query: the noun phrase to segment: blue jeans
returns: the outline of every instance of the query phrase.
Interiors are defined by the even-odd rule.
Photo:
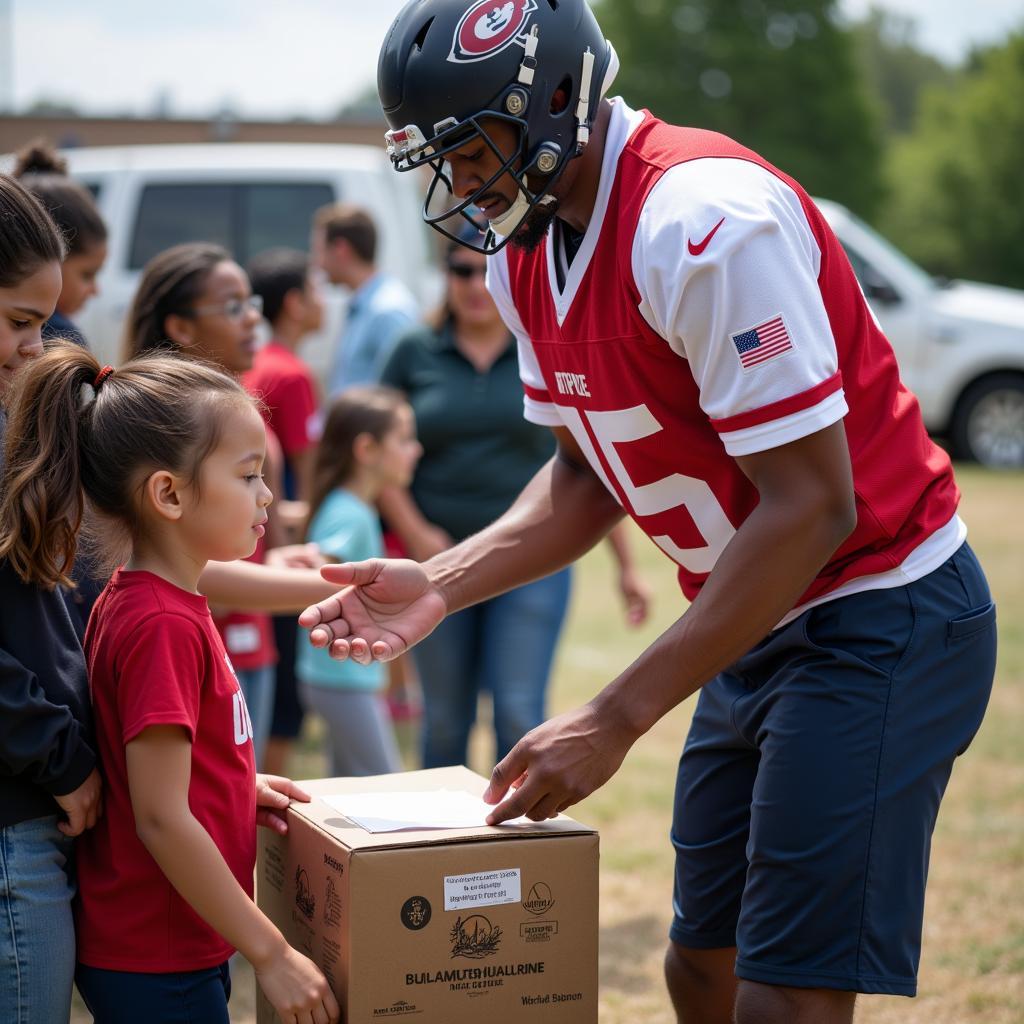
[[[226,962],[218,966],[194,971],[170,973],[142,973],[117,971],[78,965],[75,980],[84,1002],[94,1017],[94,1024],[135,1024],[143,1020],[148,1024],[229,1024],[228,1004],[231,988],[229,969]]]
[[[273,711],[276,668],[272,664],[258,668],[237,670],[236,675],[240,684],[252,724],[254,756],[258,771],[262,767],[263,759]]]
[[[0,1019],[6,1024],[50,1024],[69,1020],[75,956],[75,940],[71,906],[75,885],[69,872],[73,841],[58,830],[56,814],[0,828]]]
[[[475,719],[479,691],[491,690],[498,761],[527,732],[545,719],[545,696],[554,653],[564,619],[570,591],[570,569],[566,569],[450,616],[413,649],[424,695],[423,764],[427,768],[466,763],[469,734]]]

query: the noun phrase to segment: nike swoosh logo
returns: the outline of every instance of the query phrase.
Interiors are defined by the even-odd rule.
[[[688,250],[691,255],[698,256],[702,254],[715,234],[724,222],[724,216],[711,230],[708,234],[702,241],[695,245],[692,241],[688,241]]]

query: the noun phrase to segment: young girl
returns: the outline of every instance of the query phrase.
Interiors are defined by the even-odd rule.
[[[5,475],[0,481],[0,829],[0,1020],[25,1024],[48,1024],[69,1018],[75,953],[71,908],[73,885],[68,871],[73,837],[94,825],[101,808],[101,788],[91,736],[88,685],[81,647],[59,591],[23,581],[8,557],[14,539],[12,509]],[[5,429],[4,408],[13,397],[17,373],[42,351],[41,328],[54,309],[61,287],[61,261],[65,251],[60,233],[38,201],[13,179],[0,174],[0,468]]]
[[[258,412],[234,379],[212,368],[179,358],[157,357],[101,369],[87,350],[58,342],[23,370],[9,411],[6,555],[22,578],[40,587],[66,583],[77,529],[86,505],[109,526],[120,529],[131,554],[101,595],[90,620],[85,643],[100,759],[104,769],[106,813],[78,851],[78,988],[99,1024],[120,1024],[138,1020],[228,1022],[228,958],[236,947],[252,962],[266,996],[285,1020],[337,1020],[338,1007],[319,969],[293,949],[252,901],[257,806],[279,810],[301,792],[289,780],[255,776],[249,724],[242,693],[196,583],[208,559],[232,560],[250,555],[263,531],[271,495],[261,479],[266,436]]]
[[[63,263],[61,292],[54,313],[44,327],[43,338],[64,338],[85,346],[86,340],[71,319],[98,290],[95,280],[107,256],[107,231],[90,192],[67,175],[67,164],[49,143],[41,139],[31,143],[18,153],[14,176],[39,199],[54,220],[66,240],[67,250]]]
[[[416,438],[413,411],[398,392],[385,388],[349,388],[330,405],[316,461],[307,539],[317,544],[324,555],[339,561],[357,561],[383,555],[383,544],[375,502],[384,486],[407,487],[422,450]],[[296,667],[306,704],[327,720],[333,775],[346,776],[382,774],[401,770],[401,761],[381,691],[385,682],[384,666],[377,662],[367,665],[332,660],[325,649],[314,649],[303,634],[298,645]]]
[[[123,355],[126,360],[147,352],[184,353],[206,360],[236,377],[252,367],[261,315],[260,298],[253,295],[247,275],[224,248],[208,243],[184,243],[161,252],[145,266],[128,316]],[[237,673],[253,723],[253,742],[258,766],[264,766],[264,755],[273,707],[277,653],[270,616],[253,611],[231,611],[217,608],[214,620]],[[268,476],[277,492],[283,458],[275,437],[268,434]],[[262,540],[250,561],[262,563],[265,546]],[[269,547],[276,543],[273,518],[268,524]]]

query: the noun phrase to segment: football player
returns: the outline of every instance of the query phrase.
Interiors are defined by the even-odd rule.
[[[346,589],[302,614],[314,643],[360,661],[392,658],[429,632],[445,614],[554,570],[589,550],[625,513],[674,561],[689,606],[672,627],[588,703],[533,730],[495,768],[487,795],[492,825],[524,813],[537,821],[562,811],[610,779],[637,738],[680,701],[701,691],[678,771],[672,837],[677,856],[666,976],[680,1022],[707,1024],[849,1024],[856,992],[915,994],[930,837],[951,767],[981,724],[995,669],[995,612],[983,573],[968,545],[949,458],[926,436],[915,397],[901,385],[893,352],[866,303],[840,244],[801,185],[754,153],[720,134],[670,125],[607,94],[617,60],[584,0],[412,0],[397,17],[380,53],[378,80],[390,156],[398,170],[432,169],[423,217],[450,237],[467,219],[485,229],[489,287],[518,343],[527,419],[553,428],[559,452],[493,526],[424,564],[373,561],[323,570]]]

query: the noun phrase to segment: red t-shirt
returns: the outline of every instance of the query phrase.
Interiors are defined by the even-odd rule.
[[[255,856],[255,772],[250,722],[241,691],[203,597],[185,591],[150,573],[117,571],[101,595],[89,620],[85,642],[95,719],[96,739],[104,782],[104,812],[96,826],[79,837],[77,847],[79,893],[75,912],[79,961],[89,966],[113,970],[156,973],[198,970],[223,963],[235,950],[181,898],[138,837],[128,788],[125,745],[149,726],[175,724],[185,728],[192,744],[189,804],[192,814],[208,832],[240,885],[252,897]]]
[[[280,441],[286,456],[291,457],[302,453],[319,440],[322,426],[319,413],[313,376],[307,365],[291,350],[272,340],[256,353],[252,369],[243,376],[243,383],[248,392],[264,402],[268,422]]]

